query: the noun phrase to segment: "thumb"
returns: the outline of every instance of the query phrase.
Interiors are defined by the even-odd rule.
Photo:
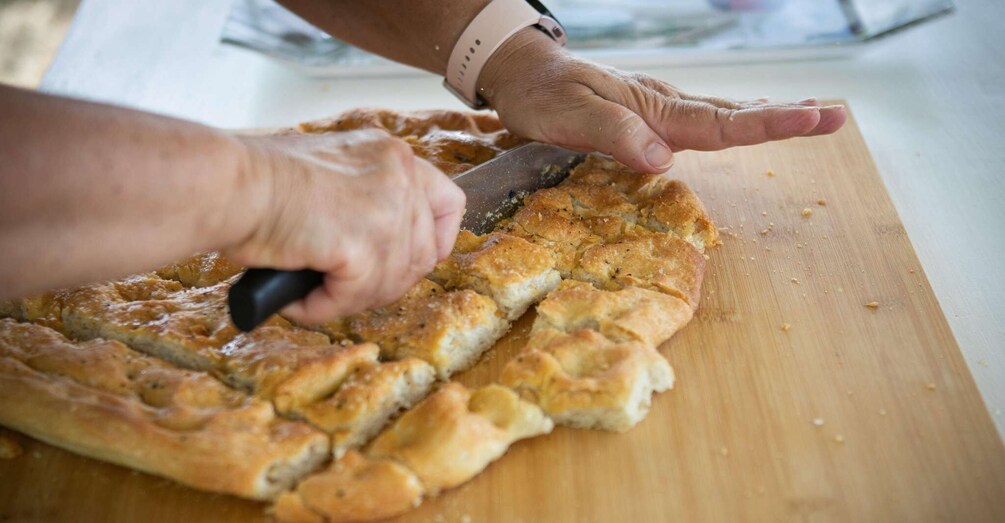
[[[592,94],[590,99],[582,107],[566,117],[567,125],[554,137],[556,142],[573,148],[594,150],[609,154],[622,163],[638,171],[649,173],[664,172],[673,165],[673,154],[670,148],[662,138],[650,128],[638,114],[621,105]]]

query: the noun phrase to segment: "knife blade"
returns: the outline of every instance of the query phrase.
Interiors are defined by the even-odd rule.
[[[461,174],[452,179],[463,190],[467,198],[466,210],[460,227],[480,235],[491,231],[499,221],[512,215],[521,202],[524,196],[537,190],[557,185],[567,176],[572,167],[581,161],[584,155],[559,147],[534,142],[518,147]]]
[[[490,232],[499,221],[512,215],[519,206],[524,196],[537,190],[557,185],[586,156],[560,147],[537,143],[529,143],[506,152],[453,178],[454,182],[465,192],[467,203],[461,227],[479,235]],[[308,269],[293,271],[283,271],[272,269],[254,268],[247,270],[228,292],[228,303],[231,319],[241,331],[248,332],[290,303],[302,298],[315,288],[323,284],[324,273]]]

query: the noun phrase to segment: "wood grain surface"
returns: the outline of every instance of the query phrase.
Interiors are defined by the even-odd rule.
[[[606,522],[611,521],[946,521],[1005,522],[1005,452],[861,137],[853,122],[834,137],[803,139],[714,153],[681,153],[673,172],[697,191],[724,232],[724,245],[710,251],[702,304],[694,321],[661,348],[679,377],[675,389],[656,396],[649,418],[625,435],[560,428],[548,436],[521,442],[474,480],[425,503],[400,521]],[[164,480],[67,453],[6,431],[26,449],[22,457],[0,461],[0,521],[250,521],[263,518],[263,505],[191,490]],[[479,365],[457,378],[469,386],[491,382],[525,337],[532,319],[529,314]]]

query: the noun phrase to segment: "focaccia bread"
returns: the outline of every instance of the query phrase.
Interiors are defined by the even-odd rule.
[[[508,330],[509,326],[492,299],[470,290],[445,291],[441,286],[425,278],[407,292],[404,297],[391,304],[350,318],[344,322],[324,326],[335,335],[347,329],[353,338],[378,345],[381,351],[381,357],[387,359],[418,358],[432,365],[441,379],[446,379],[455,372],[469,367]]]
[[[697,195],[683,182],[669,178],[664,174],[645,174],[639,173],[610,158],[594,154],[589,156],[571,172],[569,177],[564,183],[569,184],[601,186],[617,192],[638,209],[633,219],[636,223],[657,232],[671,233],[692,244],[701,252],[720,243],[718,230]]]
[[[564,278],[577,278],[573,273],[584,252],[593,246],[619,242],[629,238],[668,234],[690,243],[699,253],[719,242],[718,232],[698,198],[685,184],[662,175],[636,173],[616,161],[597,155],[589,155],[585,161],[573,169],[568,178],[556,187],[540,190],[526,197],[523,205],[512,218],[501,223],[499,229],[547,248],[556,257],[556,267]]]
[[[270,325],[266,325],[247,333],[238,334],[222,347],[214,358],[219,362],[216,373],[229,385],[280,403],[277,397],[283,398],[288,403],[302,404],[329,393],[333,387],[331,375],[334,369],[340,368],[343,358],[339,355],[341,346],[333,345],[325,334],[311,330]]]
[[[326,374],[329,383],[327,394],[319,395],[299,404],[288,404],[282,395],[275,402],[281,412],[287,412],[307,420],[313,425],[332,435],[332,450],[335,457],[341,457],[347,449],[358,448],[367,442],[396,415],[403,410],[409,408],[428,394],[435,380],[435,372],[432,366],[421,360],[411,357],[389,362],[378,362],[378,348],[372,344],[362,344],[346,348],[338,353],[340,368]],[[294,382],[289,389],[294,393],[310,390],[310,386]]]
[[[175,280],[187,287],[206,287],[218,284],[242,272],[244,268],[232,262],[217,252],[210,252],[197,254],[156,270],[155,274],[161,278]]]
[[[404,513],[418,505],[421,501],[423,492],[421,483],[417,477],[405,467],[392,460],[367,458],[355,451],[350,451],[345,456],[331,464],[325,471],[312,475],[300,483],[294,491],[281,494],[272,508],[273,515],[281,522],[296,523],[335,523],[368,521],[387,518]]]
[[[652,233],[642,236],[629,237],[617,242],[592,246],[584,251],[571,275],[575,279],[589,282],[604,290],[616,290],[634,286],[658,291],[680,298],[696,310],[700,297],[700,289],[705,267],[705,257],[693,245],[684,240],[670,234]]]
[[[231,280],[204,288],[181,288],[179,282],[148,277],[136,277],[124,281],[92,286],[77,291],[67,300],[66,317],[70,330],[79,336],[113,338],[186,368],[212,372],[228,383],[272,402],[279,413],[297,419],[303,419],[332,434],[334,452],[340,456],[346,449],[360,446],[389,421],[400,409],[409,407],[428,393],[433,381],[433,368],[414,357],[401,362],[383,364],[377,361],[377,346],[345,346],[331,343],[329,337],[322,333],[294,327],[277,316],[251,333],[239,334],[230,322],[226,310],[226,293]]]
[[[134,348],[166,360],[181,367],[197,370],[212,370],[220,364],[220,348],[239,333],[228,318],[226,300],[229,282],[225,282],[205,288],[185,288],[180,282],[162,279],[151,275],[140,275],[122,280],[88,286],[70,292],[64,303],[62,314],[66,329],[73,335],[85,339],[99,337],[121,341]],[[275,316],[266,323],[289,325],[285,320]]]
[[[47,327],[0,319],[0,424],[77,453],[166,477],[194,487],[256,499],[270,499],[293,484],[294,480],[322,463],[328,455],[328,437],[305,424],[277,419],[270,405],[228,388],[205,373],[176,369],[157,359],[135,352],[119,342],[102,340],[74,343]]]
[[[473,391],[453,382],[445,385],[405,414],[375,439],[366,452],[367,457],[389,459],[404,465],[419,478],[427,495],[434,495],[442,490],[457,486],[474,477],[493,461],[501,457],[512,444],[519,440],[550,432],[553,427],[551,420],[532,404],[519,399],[514,392],[504,387],[492,385]]]
[[[0,317],[12,318],[23,321],[28,321],[51,328],[61,333],[66,333],[62,318],[62,309],[65,297],[69,294],[65,291],[54,291],[20,299],[12,299],[0,302]]]
[[[669,176],[637,173],[609,158],[590,154],[560,185],[528,195],[519,210],[488,235],[461,232],[450,257],[394,304],[308,329],[276,316],[251,333],[239,333],[230,323],[226,307],[227,291],[243,269],[216,253],[204,253],[132,278],[0,303],[0,315],[40,324],[36,326],[0,320],[0,423],[70,450],[172,478],[198,488],[258,499],[277,498],[272,513],[282,521],[364,521],[400,515],[431,495],[468,481],[520,439],[552,431],[553,423],[623,432],[644,418],[653,394],[673,386],[673,370],[655,348],[690,320],[698,304],[705,265],[704,249],[719,243],[718,231],[694,191]],[[448,111],[399,112],[365,109],[301,125],[298,132],[319,133],[380,128],[409,142],[416,154],[454,176],[525,142],[506,132],[492,114]],[[540,302],[528,344],[504,368],[500,384],[474,391],[452,382],[429,394],[435,382],[472,365],[531,305]],[[49,326],[84,342],[71,341],[40,325]]]
[[[555,266],[563,278],[569,278],[582,251],[590,246],[602,243],[605,239],[592,230],[590,224],[574,213],[570,196],[559,187],[536,191],[524,199],[524,204],[511,218],[500,223],[497,229],[525,239],[550,251],[555,260]]]
[[[295,491],[280,495],[272,510],[279,521],[320,521],[329,522],[366,521],[394,516],[406,512],[420,503],[423,496],[432,496],[468,481],[501,456],[515,441],[550,432],[554,425],[537,407],[521,400],[509,389],[494,384],[472,392],[458,383],[448,383],[410,410],[377,438],[363,454],[351,450],[324,471],[310,476],[298,485]]]
[[[457,175],[491,159],[505,151],[527,142],[504,130],[498,119],[489,114],[442,110],[431,110],[403,112],[380,109],[353,109],[333,118],[299,124],[299,131],[307,133],[319,133],[370,128],[384,130],[395,136],[402,138],[411,145],[416,155],[431,162],[449,176]]]
[[[526,346],[503,370],[501,383],[514,389],[525,399],[537,405],[557,423],[582,428],[598,428],[620,432],[627,430],[643,419],[648,411],[652,394],[672,388],[674,377],[670,364],[651,346],[637,341],[613,342],[595,331],[584,329],[567,334],[551,329],[542,329],[534,333]]]
[[[600,290],[588,283],[570,280],[565,280],[536,307],[537,314],[533,326],[533,332],[550,329],[570,334],[583,328],[597,331],[609,339],[615,341],[638,341],[650,346],[657,347],[670,338],[692,318],[694,312],[687,302],[671,295],[636,287],[628,287],[615,291]]]
[[[457,237],[453,251],[448,259],[436,266],[429,278],[447,289],[470,289],[492,298],[510,321],[517,319],[533,304],[539,301],[561,281],[560,273],[554,269],[555,259],[546,249],[515,236],[503,233],[492,233],[481,237],[463,229]]]

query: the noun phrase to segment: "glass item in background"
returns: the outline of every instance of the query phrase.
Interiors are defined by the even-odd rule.
[[[848,55],[877,39],[948,13],[955,9],[952,0],[549,0],[548,6],[568,31],[570,48],[587,58],[622,67],[635,67],[822,58]],[[233,10],[221,36],[224,42],[261,52],[318,76],[351,76],[401,74],[416,70],[378,57],[332,38],[270,0],[235,0]]]

